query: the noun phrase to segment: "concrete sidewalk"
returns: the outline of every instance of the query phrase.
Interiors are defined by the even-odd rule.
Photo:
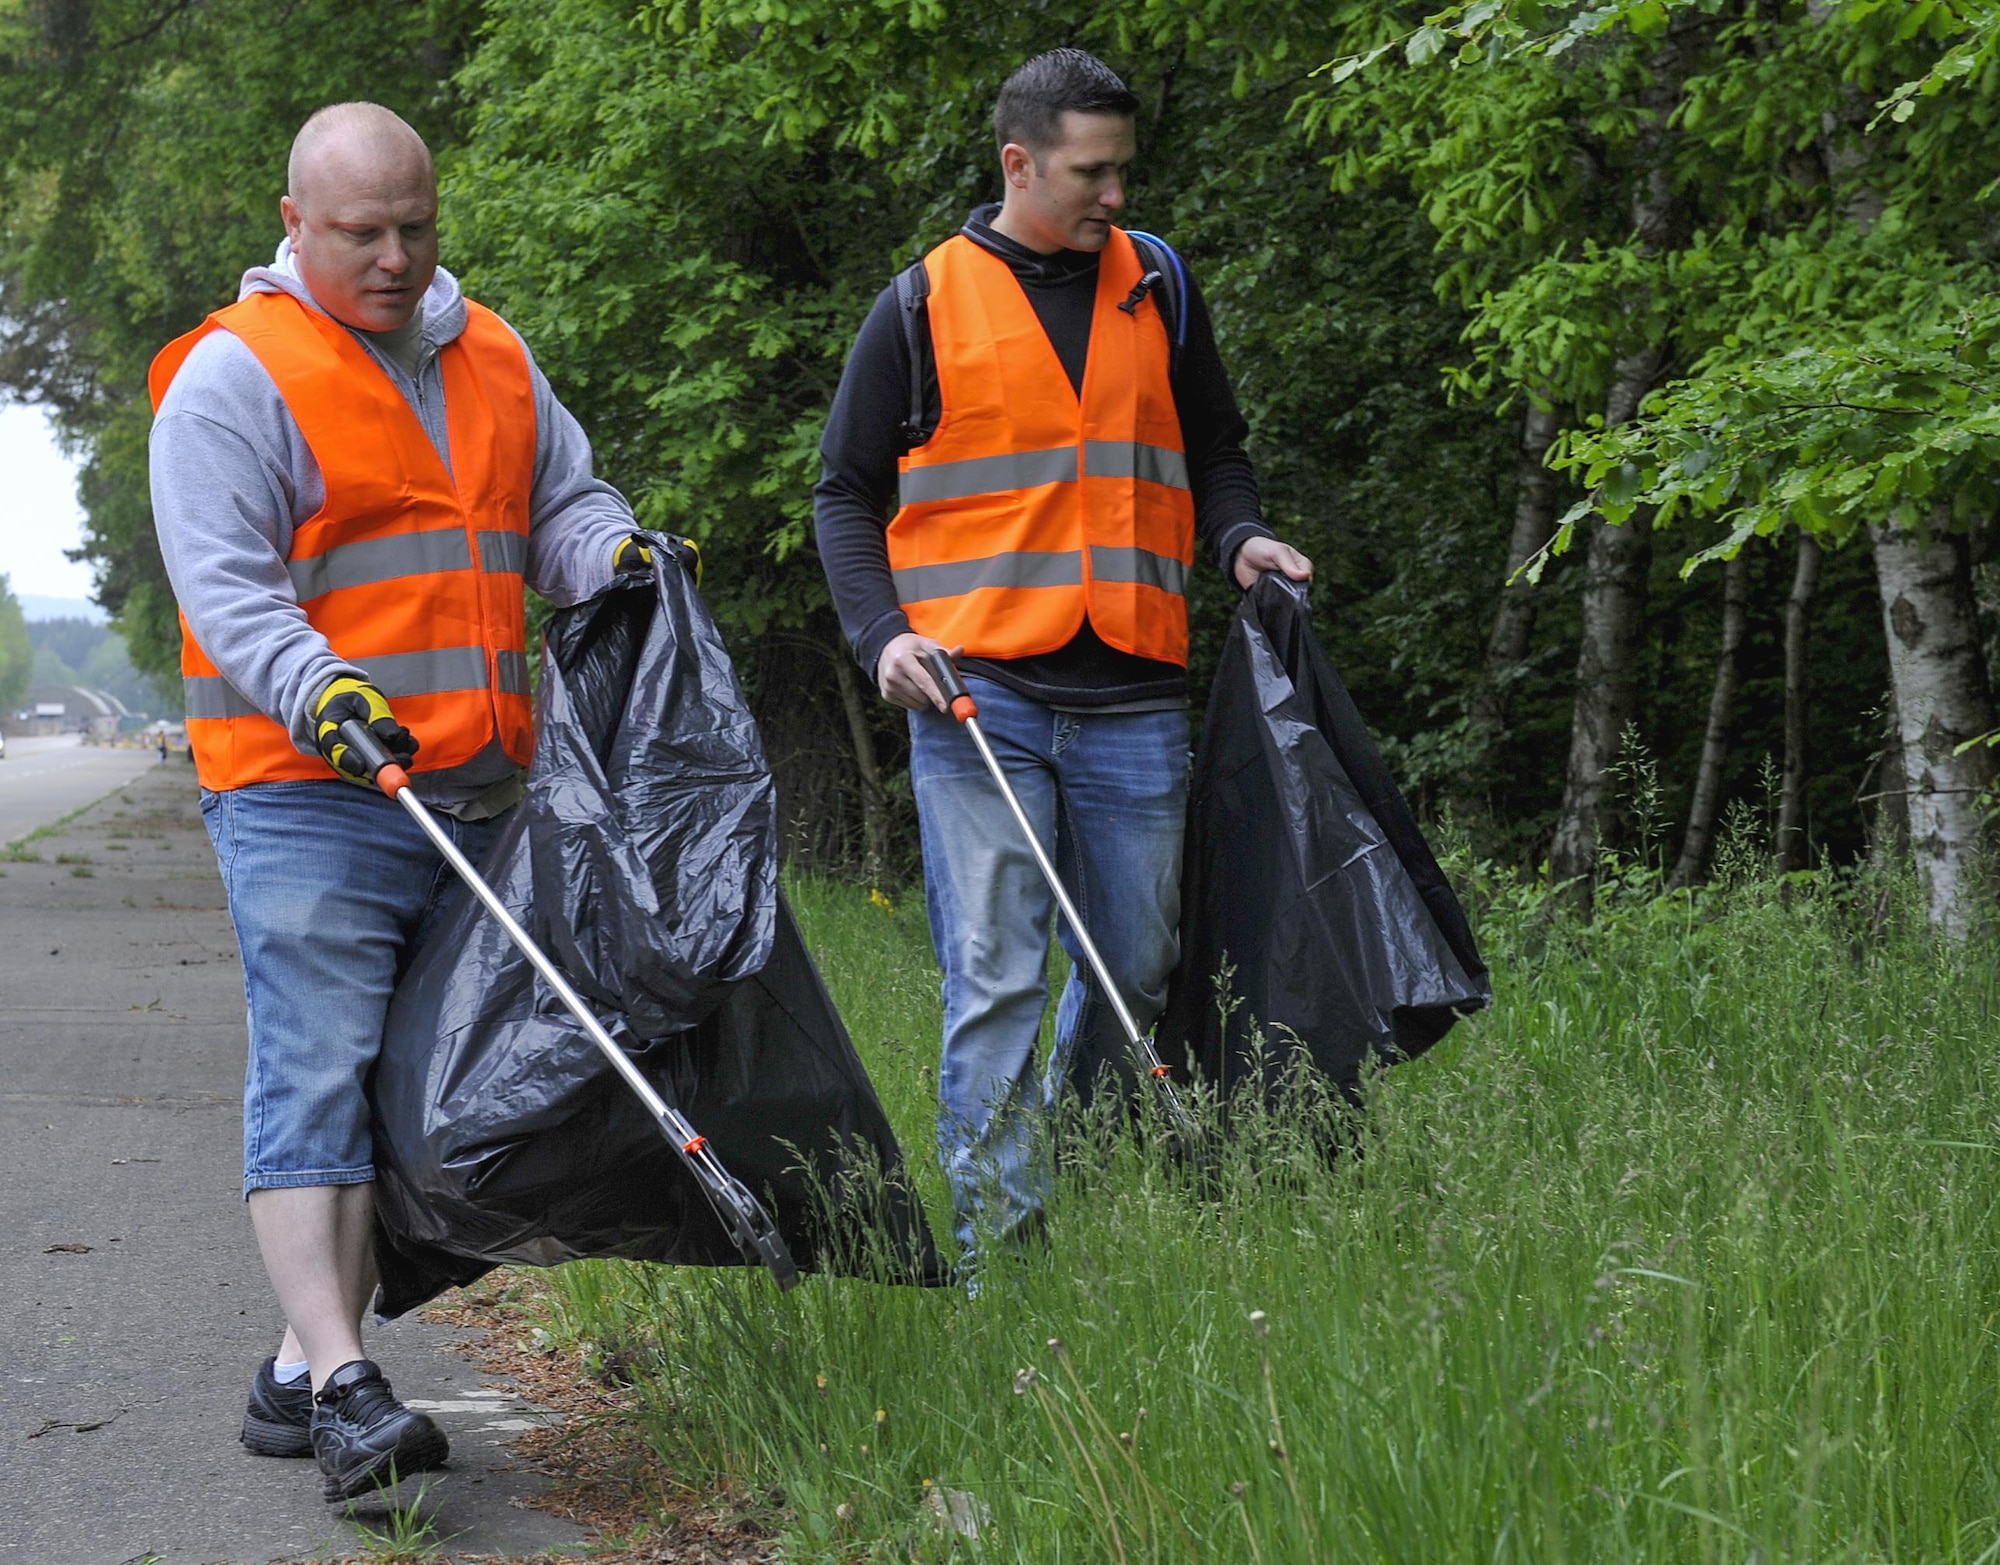
[[[359,1552],[366,1541],[352,1523],[387,1525],[380,1505],[347,1516],[322,1504],[314,1464],[252,1457],[236,1442],[249,1377],[282,1328],[239,1195],[243,993],[235,946],[191,777],[178,768],[153,768],[29,849],[37,861],[0,863],[0,1339],[0,1561],[25,1565],[248,1565]],[[447,1349],[457,1330],[408,1320],[372,1330],[369,1345],[405,1400],[433,1404],[454,1445],[452,1467],[427,1487],[424,1508],[449,1552],[524,1554],[582,1545],[579,1529],[514,1503],[537,1479],[509,1466],[508,1441],[539,1414],[482,1383],[481,1371]]]

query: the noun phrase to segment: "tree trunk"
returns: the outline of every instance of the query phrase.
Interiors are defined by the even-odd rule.
[[[1704,878],[1708,872],[1721,800],[1723,776],[1734,734],[1736,697],[1741,681],[1741,653],[1747,630],[1749,589],[1748,543],[1725,566],[1721,638],[1704,740],[1683,845],[1669,882],[1672,887],[1687,887]]]
[[[1474,721],[1493,738],[1504,730],[1512,680],[1527,655],[1538,608],[1535,585],[1514,577],[1547,543],[1553,532],[1558,488],[1556,475],[1544,464],[1548,449],[1559,430],[1559,415],[1553,407],[1542,408],[1530,400],[1517,453],[1517,503],[1499,604],[1491,627],[1486,658],[1486,681],[1474,703]]]
[[[870,878],[880,877],[888,860],[890,845],[890,826],[887,802],[881,784],[872,729],[860,687],[858,671],[844,643],[832,648],[832,659],[860,783],[866,863],[865,872]]]
[[[1563,800],[1550,852],[1550,872],[1557,883],[1589,876],[1596,860],[1606,771],[1618,758],[1625,728],[1636,712],[1638,662],[1644,639],[1651,559],[1652,511],[1642,508],[1620,527],[1594,522],[1589,543],[1572,736]],[[1675,13],[1654,63],[1654,79],[1640,94],[1642,109],[1635,145],[1637,180],[1631,218],[1638,252],[1647,258],[1672,249],[1685,238],[1689,209],[1674,191],[1669,144],[1671,122],[1686,76],[1714,23],[1689,9]],[[1604,408],[1607,429],[1629,422],[1666,365],[1664,346],[1649,346],[1621,355],[1615,365]],[[1627,307],[1636,316],[1642,300]]]
[[[1589,540],[1571,745],[1563,800],[1549,858],[1551,878],[1558,883],[1590,875],[1596,858],[1607,769],[1617,760],[1625,727],[1636,713],[1638,662],[1643,643],[1651,561],[1651,514],[1643,509],[1618,527],[1594,521]],[[1658,371],[1662,356],[1654,349],[1620,359],[1606,404],[1607,428],[1629,421]]]
[[[1823,556],[1822,548],[1812,536],[1801,532],[1793,584],[1787,601],[1784,646],[1785,709],[1784,714],[1784,753],[1780,811],[1775,851],[1781,874],[1807,868],[1809,849],[1805,813],[1805,791],[1808,779],[1807,718],[1809,707],[1809,637],[1811,612],[1818,585]]]
[[[1886,776],[1881,786],[1906,790],[1912,853],[1925,888],[1928,919],[1934,930],[1953,940],[1963,939],[1971,927],[1983,833],[1979,795],[1994,779],[1994,750],[1982,744],[1958,754],[1960,744],[1994,730],[1994,705],[1978,628],[1967,540],[1943,531],[1944,519],[1936,516],[1930,537],[1886,526],[1871,529],[1903,758],[1902,776]]]

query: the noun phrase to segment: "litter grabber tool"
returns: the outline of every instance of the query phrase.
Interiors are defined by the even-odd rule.
[[[731,1173],[692,1124],[664,1098],[610,1035],[550,958],[535,943],[413,792],[408,776],[369,729],[356,718],[340,724],[339,734],[374,785],[404,808],[488,912],[530,962],[645,1107],[681,1159],[747,1264],[766,1266],[783,1292],[799,1281],[798,1270],[785,1243],[760,1201]]]
[[[968,732],[1021,830],[1040,869],[1119,1022],[1137,1072],[1152,1083],[1182,1151],[1192,1151],[1199,1139],[1197,1127],[1150,1038],[1140,1030],[1116,983],[983,732],[974,701],[949,656],[937,648],[924,649],[921,659],[949,706],[950,713]]]

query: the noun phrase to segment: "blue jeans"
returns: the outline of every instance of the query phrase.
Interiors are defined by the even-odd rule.
[[[378,793],[331,778],[321,781],[266,783],[202,795],[201,809],[215,847],[240,948],[245,979],[249,1040],[243,1107],[245,1189],[356,1184],[374,1179],[367,1083],[379,1050],[389,1000],[446,891],[458,879],[400,805]],[[505,817],[467,824],[440,814],[438,820],[477,865]]]
[[[940,1079],[939,1150],[953,1194],[958,1239],[970,1249],[977,1234],[1010,1240],[1038,1223],[1049,1191],[1050,1163],[1043,1123],[1067,1085],[1088,1094],[1104,1069],[1126,1074],[1126,1041],[1065,919],[1057,932],[1070,962],[1049,1057],[1035,1082],[1036,1044],[1047,997],[1048,939],[1055,900],[969,735],[950,716],[927,710],[910,714],[912,785],[918,806],[931,931],[943,975],[944,1031]],[[1142,1030],[1158,1017],[1177,958],[1180,868],[1188,774],[1188,727],[1184,711],[1102,714],[1063,713],[972,674],[966,678],[993,749]]]

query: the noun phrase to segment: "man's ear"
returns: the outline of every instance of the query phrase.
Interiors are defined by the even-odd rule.
[[[1001,148],[1001,158],[1003,173],[1007,183],[1014,188],[1023,189],[1027,188],[1034,165],[1033,155],[1027,148],[1017,143],[1009,142]]]
[[[302,227],[302,215],[299,208],[290,195],[283,195],[280,202],[281,217],[288,237],[296,250]]]

